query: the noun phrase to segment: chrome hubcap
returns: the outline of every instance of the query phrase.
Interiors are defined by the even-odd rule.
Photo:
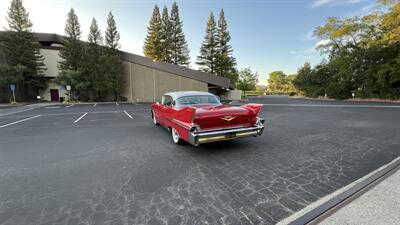
[[[152,113],[153,115],[153,123],[156,124],[157,124],[156,118],[154,112]]]
[[[172,134],[173,140],[176,144],[179,140],[179,135],[175,129],[172,129]]]

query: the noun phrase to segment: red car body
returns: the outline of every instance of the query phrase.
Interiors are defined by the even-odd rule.
[[[178,143],[182,140],[196,146],[203,143],[226,140],[245,137],[258,136],[263,133],[264,125],[264,120],[258,117],[262,105],[258,104],[248,104],[240,106],[222,105],[219,101],[217,97],[207,92],[171,92],[164,95],[161,103],[155,103],[151,105],[153,123],[161,125],[171,131],[174,142]]]

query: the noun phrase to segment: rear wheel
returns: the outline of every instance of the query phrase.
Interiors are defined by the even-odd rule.
[[[172,128],[171,131],[172,138],[174,143],[176,144],[180,144],[182,143],[182,139],[180,139],[179,135],[175,128]]]

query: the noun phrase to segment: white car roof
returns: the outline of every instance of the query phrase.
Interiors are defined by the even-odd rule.
[[[178,91],[176,92],[172,92],[166,93],[163,95],[168,95],[172,97],[173,99],[174,100],[181,97],[192,96],[205,95],[212,96],[216,96],[208,92],[194,91]]]

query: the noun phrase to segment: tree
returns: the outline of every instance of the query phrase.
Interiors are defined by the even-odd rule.
[[[162,13],[162,19],[161,17],[162,24],[160,34],[162,50],[162,53],[161,60],[168,63],[172,63],[172,48],[173,50],[172,39],[173,36],[172,31],[172,25],[169,17],[168,10],[166,6],[164,6]]]
[[[117,29],[116,24],[114,17],[110,11],[107,21],[107,28],[105,34],[106,39],[105,44],[108,48],[104,50],[104,52],[100,60],[102,69],[101,73],[103,74],[105,80],[106,86],[105,92],[111,92],[114,96],[114,100],[118,102],[121,91],[123,84],[123,67],[122,62],[119,55],[117,51],[120,47],[119,41],[120,35]]]
[[[144,48],[143,46],[145,56],[156,60],[161,60],[162,58],[162,49],[160,33],[161,33],[162,25],[159,9],[160,8],[156,5],[155,4],[153,11],[152,17],[151,17],[149,25],[147,29],[148,34],[147,35],[145,39]]]
[[[197,60],[196,64],[200,66],[200,70],[201,70],[208,73],[215,74],[216,74],[216,63],[218,52],[218,47],[217,30],[213,12],[211,12],[207,23],[206,32],[202,45],[200,49],[200,54],[197,58]]]
[[[75,100],[76,93],[79,93],[80,89],[85,88],[84,82],[80,79],[82,78],[80,75],[82,67],[83,45],[80,40],[81,36],[81,29],[80,24],[73,8],[71,8],[67,16],[67,20],[65,26],[64,33],[65,31],[65,37],[63,40],[63,45],[59,51],[59,55],[62,60],[58,62],[59,75],[55,81],[61,85],[67,86],[67,85],[71,86],[70,100]]]
[[[275,93],[282,94],[294,94],[296,91],[292,83],[296,76],[297,75],[293,75],[287,76],[284,72],[280,71],[274,71],[269,74],[268,85],[268,90]]]
[[[330,97],[341,99],[349,98],[355,92],[356,97],[391,98],[400,98],[400,34],[400,20],[398,16],[400,12],[400,2],[392,0],[379,0],[381,6],[372,12],[361,17],[354,17],[341,19],[336,17],[329,17],[323,25],[316,28],[314,35],[321,39],[325,43],[318,47],[323,53],[328,55],[327,60],[322,62],[311,69],[309,65],[306,65],[298,71],[298,75],[293,82],[298,89],[303,91],[306,96],[315,97],[327,94]],[[381,10],[385,8],[388,10]]]
[[[22,92],[19,98],[23,98],[25,100],[31,100],[38,94],[38,90],[46,87],[47,83],[43,76],[43,73],[45,69],[43,56],[40,54],[38,42],[32,33],[32,24],[29,19],[29,15],[26,11],[22,3],[22,0],[12,0],[9,9],[7,18],[8,24],[7,32],[3,33],[4,46],[4,50],[6,57],[6,63],[11,66],[22,65],[25,69],[21,81],[17,85]]]
[[[239,78],[237,84],[238,89],[242,90],[244,92],[244,96],[246,96],[246,92],[249,91],[254,90],[256,89],[256,85],[258,81],[258,75],[257,73],[253,73],[250,68],[245,68],[239,71]]]
[[[58,66],[61,72],[68,70],[77,71],[81,68],[82,53],[83,55],[82,47],[83,47],[80,41],[81,35],[80,22],[79,24],[78,18],[73,8],[71,8],[67,16],[67,19],[64,31],[65,31],[65,37],[63,41],[63,47],[59,50],[59,55],[63,60],[58,62]]]
[[[236,59],[232,55],[233,49],[229,42],[231,38],[230,34],[227,28],[227,23],[225,19],[224,11],[221,8],[220,17],[218,22],[217,35],[218,47],[216,61],[216,74],[219,76],[226,77],[230,79],[231,83],[235,83],[237,79],[236,63]]]
[[[299,90],[301,91],[305,91],[308,86],[310,85],[309,83],[309,79],[311,71],[311,67],[310,63],[306,62],[303,66],[298,69],[296,78],[293,81],[294,86]]]
[[[82,75],[81,82],[88,85],[84,94],[82,97],[91,99],[92,100],[96,99],[99,100],[103,97],[101,91],[105,89],[104,74],[101,73],[102,68],[101,67],[100,59],[102,56],[104,50],[101,46],[103,42],[100,29],[98,28],[97,21],[93,17],[88,37],[88,44],[86,44],[85,49],[83,60],[82,69]]]
[[[176,64],[177,65],[182,65],[186,66],[190,64],[189,51],[188,47],[183,30],[183,24],[181,20],[180,19],[178,6],[176,2],[174,2],[172,6],[170,19],[171,31],[171,57],[172,63]]]
[[[119,39],[120,41],[120,35],[117,29],[116,23],[113,15],[111,11],[110,10],[107,20],[107,28],[105,34],[105,45],[110,48],[110,49],[115,50],[120,48]]]
[[[399,2],[391,8],[391,9],[388,13],[383,16],[383,18],[382,22],[380,26],[383,32],[382,39],[383,43],[387,45],[399,44],[400,42],[400,2]]]
[[[56,83],[66,86],[68,85],[72,87],[70,91],[68,91],[69,99],[67,100],[73,100],[73,101],[77,100],[77,99],[81,92],[84,93],[84,92],[89,86],[90,85],[88,79],[84,80],[81,71],[67,70],[63,70],[56,79]]]
[[[20,65],[14,66],[10,66],[6,64],[0,64],[0,93],[4,94],[4,97],[0,97],[0,101],[6,101],[5,97],[6,95],[5,93],[9,93],[8,96],[7,94],[9,102],[13,101],[9,87],[10,84],[15,84],[22,80],[23,78],[23,72],[24,72],[26,68]]]

